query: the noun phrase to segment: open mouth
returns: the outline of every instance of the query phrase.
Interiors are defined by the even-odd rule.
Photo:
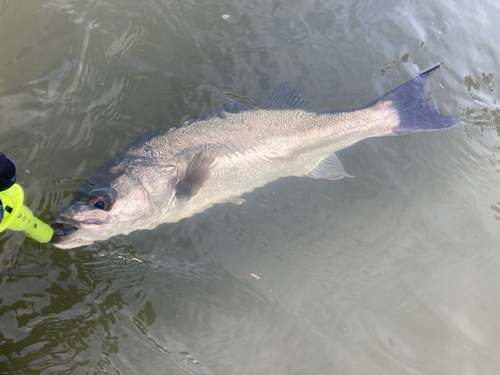
[[[50,242],[55,243],[62,241],[63,241],[68,238],[64,237],[74,234],[79,228],[73,225],[66,223],[64,223],[54,222],[50,224],[54,232],[52,238]]]

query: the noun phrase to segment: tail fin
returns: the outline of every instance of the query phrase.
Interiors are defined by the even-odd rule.
[[[440,63],[423,71],[416,77],[393,90],[389,91],[371,104],[375,104],[379,102],[390,101],[398,114],[398,125],[394,127],[391,134],[396,135],[425,131],[431,131],[445,129],[457,125],[457,121],[448,116],[444,118],[439,109],[435,106],[424,96],[423,89],[429,76],[444,63]]]

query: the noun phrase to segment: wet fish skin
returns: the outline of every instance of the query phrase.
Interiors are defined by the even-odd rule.
[[[141,137],[116,157],[95,171],[87,183],[81,185],[70,203],[56,214],[54,225],[61,227],[51,241],[59,248],[71,248],[140,229],[152,229],[162,223],[175,222],[203,211],[215,204],[228,202],[241,203],[241,195],[278,178],[289,176],[306,176],[333,180],[349,176],[334,153],[365,138],[450,128],[458,123],[450,117],[443,117],[438,109],[426,99],[422,90],[428,78],[441,64],[421,72],[418,76],[384,95],[365,107],[346,111],[319,112],[312,102],[301,98],[299,91],[288,83],[279,84],[261,107],[250,110],[235,106],[233,111],[215,110],[178,128],[172,128]]]

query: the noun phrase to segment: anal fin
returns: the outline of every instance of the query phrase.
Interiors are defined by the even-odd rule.
[[[315,178],[322,178],[331,180],[335,180],[340,179],[346,177],[353,178],[355,177],[346,173],[342,164],[338,158],[335,154],[331,154],[323,159],[312,169],[306,174],[308,177]]]

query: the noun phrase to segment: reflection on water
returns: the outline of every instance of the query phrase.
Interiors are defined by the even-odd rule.
[[[481,72],[481,81],[475,80],[470,76],[464,77],[464,81],[470,96],[473,100],[478,101],[474,94],[480,96],[487,93],[489,97],[486,103],[482,103],[484,106],[475,110],[469,106],[463,110],[462,116],[468,120],[469,126],[465,125],[465,132],[472,143],[475,139],[475,134],[479,134],[482,136],[488,136],[493,130],[500,138],[500,107],[498,106],[494,80],[494,73],[489,73]],[[495,173],[500,173],[500,142],[491,147],[491,152],[484,157],[494,169]],[[500,203],[497,202],[493,204],[489,207],[494,211],[493,217],[500,222],[500,209],[498,206]]]
[[[500,5],[494,2],[460,4],[446,0],[425,4],[409,1],[362,2],[345,0],[289,3],[271,2],[118,1],[38,0],[28,3],[7,0],[0,3],[0,150],[15,159],[28,206],[45,222],[97,168],[146,131],[180,125],[183,120],[238,100],[258,106],[279,81],[291,81],[322,110],[361,107],[436,62],[446,62],[427,84],[428,98],[461,123],[450,131],[366,140],[338,153],[347,171],[358,178],[331,182],[297,177],[279,180],[245,195],[243,205],[220,205],[186,220],[70,251],[44,250],[18,232],[0,233],[0,373],[234,374],[377,374],[497,374],[500,367],[499,270],[500,172],[500,113],[497,96],[499,30],[495,27]]]

